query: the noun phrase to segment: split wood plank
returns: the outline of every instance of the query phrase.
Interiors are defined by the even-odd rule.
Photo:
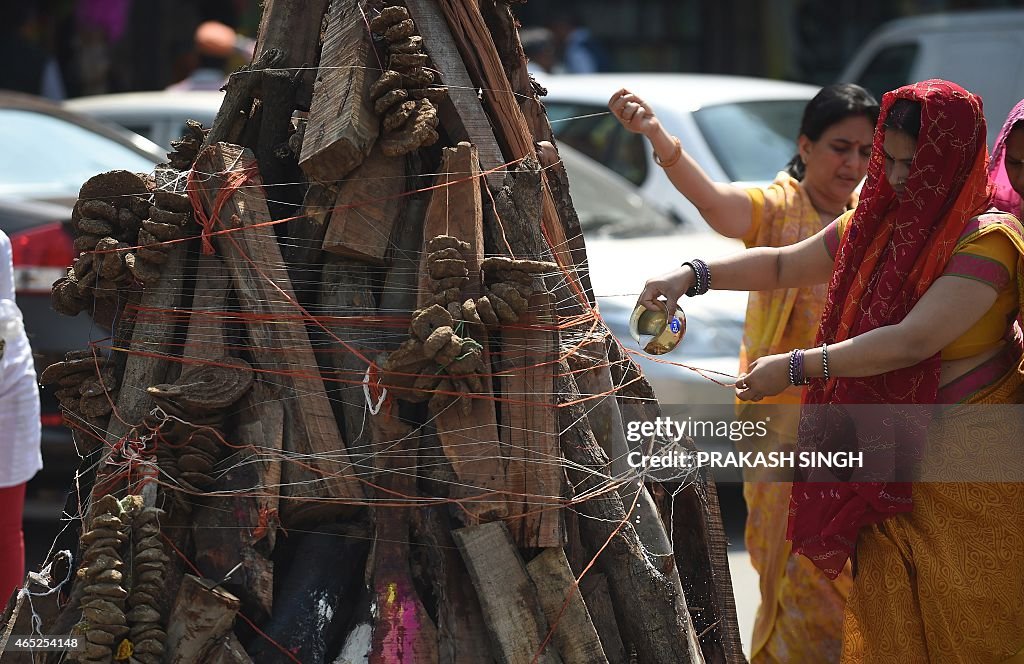
[[[495,405],[488,390],[480,395],[458,397],[458,402],[437,412],[435,420],[438,437],[462,486],[457,488],[462,496],[480,496],[475,500],[468,500],[463,505],[474,519],[491,519],[504,517],[508,512],[503,492],[507,490],[507,459],[503,452],[498,433]],[[484,255],[481,194],[479,177],[480,169],[476,149],[468,143],[460,143],[457,147],[444,149],[437,183],[444,186],[435,190],[428,205],[424,222],[423,246],[437,235],[450,235],[468,243],[470,247],[465,254],[470,281],[463,290],[464,297],[476,297],[482,294],[481,265]],[[419,296],[419,306],[424,307],[430,294],[425,248],[421,254]],[[485,349],[484,366],[491,366],[486,354],[487,338],[481,333],[476,333],[475,338]],[[463,411],[463,399],[470,399],[469,413]]]
[[[491,189],[496,191],[502,187],[505,174],[504,169],[498,170],[506,161],[497,142],[489,119],[480,102],[476,85],[470,75],[454,40],[446,19],[435,0],[407,0],[406,5],[423,39],[424,48],[431,59],[433,68],[439,73],[442,83],[448,86],[448,97],[441,105],[440,111],[443,125],[456,141],[466,140],[477,147],[481,166],[488,173],[485,177]],[[458,118],[457,122],[447,121],[452,117]]]
[[[503,521],[454,530],[453,536],[466,565],[480,601],[485,620],[494,640],[493,649],[500,664],[522,664],[528,662],[539,664],[559,664],[563,661],[551,643],[540,649],[548,632],[547,621],[537,599],[537,591]]]
[[[509,401],[502,404],[501,413],[503,440],[509,448],[509,464],[508,473],[510,516],[509,527],[518,546],[525,548],[560,547],[565,543],[565,526],[560,507],[563,494],[564,472],[559,444],[559,434],[554,394],[555,386],[554,372],[558,356],[558,341],[552,297],[549,293],[536,293],[529,298],[529,308],[518,324],[502,327],[501,335],[504,354],[500,376],[501,392]]]
[[[353,511],[351,503],[362,501],[364,493],[355,477],[311,346],[273,228],[256,225],[270,220],[256,163],[251,151],[229,144],[219,143],[203,151],[197,161],[196,169],[215,174],[200,192],[207,214],[212,214],[216,199],[231,173],[248,172],[248,180],[225,200],[217,218],[213,219],[214,231],[233,229],[230,233],[217,234],[214,239],[229,268],[242,309],[255,314],[246,321],[255,362],[259,369],[275,374],[274,380],[281,385],[286,417],[285,449],[302,461],[289,463],[282,469],[285,503],[281,510],[284,523],[297,523]]]
[[[331,182],[343,178],[358,166],[368,154],[379,133],[379,121],[370,103],[369,88],[379,76],[379,64],[375,61],[368,28],[362,13],[359,0],[332,0],[325,16],[326,27],[309,117],[303,140],[299,164],[309,178],[323,182]]]
[[[267,463],[257,459],[257,450],[275,443],[263,439],[262,426],[283,425],[283,413],[279,402],[270,401],[262,389],[262,383],[257,381],[241,400],[242,415],[238,429],[240,447],[228,464],[229,470],[217,479],[214,491],[225,492],[215,499],[217,506],[203,500],[193,516],[197,567],[209,578],[223,578],[241,562],[241,567],[232,576],[229,586],[247,600],[251,599],[266,616],[272,612],[273,568],[268,557],[254,548],[253,532],[259,532],[261,507],[270,502],[275,513],[264,512],[264,519],[276,518],[280,460],[269,454]],[[185,363],[217,363],[227,358],[224,328],[230,282],[228,271],[218,256],[202,255],[198,259],[195,288],[183,356]],[[253,428],[259,430],[260,441],[251,447],[244,439],[250,437]],[[257,491],[273,494],[269,502],[252,496]],[[267,553],[273,548],[274,527],[263,528],[269,532],[270,544]],[[276,453],[280,453],[280,432],[278,432]]]
[[[527,571],[537,589],[538,597],[549,626],[554,626],[553,640],[565,664],[608,664],[599,636],[591,619],[565,555],[561,547],[552,547],[544,550],[526,565]]]
[[[439,664],[493,664],[493,658],[479,602],[469,577],[465,564],[459,554],[451,533],[451,520],[445,508],[423,507],[413,512],[413,524],[418,544],[425,546],[427,562],[425,572],[430,581],[437,599],[437,612],[439,643]]]
[[[224,335],[224,327],[230,278],[222,261],[217,256],[207,255],[199,255],[195,279],[195,289],[191,306],[189,324],[181,359],[187,364],[203,364],[216,361],[227,356]]]
[[[183,579],[167,624],[167,638],[165,648],[165,661],[169,664],[186,664],[202,661],[211,645],[231,630],[240,606],[240,600],[223,589],[214,586],[214,582],[188,574]]]
[[[380,265],[385,263],[393,228],[405,204],[405,185],[406,161],[404,157],[386,157],[376,146],[370,154],[339,186],[338,193],[323,242],[323,250]]]

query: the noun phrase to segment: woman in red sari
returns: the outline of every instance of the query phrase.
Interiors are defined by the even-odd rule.
[[[792,490],[789,533],[795,551],[808,557],[829,576],[835,576],[855,552],[854,587],[845,612],[843,662],[1015,662],[1024,655],[1024,484],[988,480],[952,482],[944,462],[986,460],[989,441],[1024,441],[1024,423],[1000,410],[961,407],[956,416],[918,417],[857,418],[846,404],[876,404],[897,416],[920,404],[1022,403],[1021,346],[1014,333],[1019,306],[1024,234],[1015,217],[990,211],[991,197],[981,100],[953,83],[933,79],[886,94],[860,205],[814,237],[790,247],[756,249],[709,263],[695,260],[647,283],[640,301],[651,308],[708,290],[711,280],[720,289],[761,290],[829,281],[829,292],[815,347],[760,358],[736,381],[739,398],[755,401],[806,381],[800,448],[813,451],[868,450],[871,458],[908,459],[947,480],[941,482],[895,482],[797,483]]]

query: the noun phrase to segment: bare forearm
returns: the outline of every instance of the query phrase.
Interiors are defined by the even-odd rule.
[[[873,376],[915,365],[930,356],[932,352],[922,357],[922,350],[908,346],[906,335],[901,332],[898,325],[891,325],[878,328],[844,341],[828,345],[828,354],[829,376],[851,378]],[[806,374],[809,377],[820,377],[824,376],[823,365],[823,349],[819,347],[806,350],[804,361]]]
[[[752,208],[746,193],[729,184],[713,182],[691,156],[683,150],[677,161],[664,169],[668,178],[679,192],[691,202],[715,231],[728,237],[741,237],[750,231]],[[654,150],[662,162],[669,162],[677,152],[675,140],[660,124],[648,136]]]
[[[780,287],[779,250],[771,247],[758,247],[725,257],[707,261],[712,275],[711,287],[715,290],[753,291],[772,290]]]

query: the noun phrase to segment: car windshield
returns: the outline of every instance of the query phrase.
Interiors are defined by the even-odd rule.
[[[794,99],[790,100],[765,100],[724,104],[704,107],[694,113],[694,118],[707,143],[730,180],[746,182],[772,181],[783,164],[788,163],[796,151],[796,140],[806,100]]]
[[[152,170],[153,162],[131,149],[97,133],[57,117],[33,111],[18,109],[0,109],[0,139],[4,147],[4,159],[0,161],[0,195],[41,197],[77,194],[83,182],[97,173],[117,169],[144,172]]]

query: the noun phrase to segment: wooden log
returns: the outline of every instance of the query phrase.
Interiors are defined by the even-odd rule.
[[[685,598],[678,585],[652,565],[619,497],[613,493],[603,492],[575,505],[581,515],[580,526],[583,543],[592,554],[604,549],[597,562],[608,580],[618,623],[643,664],[683,664],[703,661],[696,634],[691,623]],[[570,463],[569,477],[578,494],[596,493],[609,478],[604,471],[609,461],[590,430],[584,405],[576,402],[579,398],[579,391],[567,364],[560,364],[559,396],[566,405],[559,410],[563,454]]]
[[[261,50],[252,63],[231,74],[225,86],[225,96],[216,115],[212,126],[205,139],[204,147],[219,142],[239,142],[245,132],[246,123],[252,110],[254,98],[258,95],[262,84],[263,70],[283,66],[285,60],[283,52],[275,49]]]
[[[373,418],[374,444],[381,473],[378,484],[386,490],[379,492],[378,499],[384,504],[375,508],[376,537],[373,552],[373,583],[376,610],[369,664],[438,664],[438,635],[436,627],[422,604],[410,573],[409,523],[411,507],[391,506],[386,504],[413,500],[416,494],[416,456],[418,437],[413,434],[413,428],[382,412]]]
[[[435,422],[439,439],[461,483],[462,496],[480,496],[462,504],[472,520],[486,520],[504,517],[508,510],[503,493],[507,488],[507,459],[499,439],[494,400],[489,399],[492,393],[488,390],[477,398],[471,398],[468,413],[460,402],[436,413]],[[464,298],[482,295],[481,264],[484,254],[479,165],[475,149],[467,143],[460,143],[457,147],[444,149],[437,184],[447,185],[434,191],[426,212],[423,234],[424,246],[432,238],[439,235],[452,235],[468,243],[470,248],[465,254],[470,281],[463,289]],[[430,293],[425,263],[427,254],[425,248],[421,254],[420,271],[419,306],[423,308]],[[473,336],[485,349],[485,367],[490,364],[486,357],[487,338],[479,332]]]
[[[379,64],[374,58],[368,27],[363,18],[359,0],[332,0],[325,16],[326,27],[309,117],[304,136],[299,164],[310,179],[326,182],[336,181],[346,176],[365,159],[378,135],[380,122],[374,113],[369,96],[369,89],[379,76]]]
[[[355,608],[352,598],[357,595],[364,582],[363,577],[371,534],[361,524],[340,526],[332,524],[314,532],[294,533],[289,537],[293,563],[279,574],[280,579],[274,599],[274,612],[271,620],[257,626],[268,636],[248,644],[248,650],[253,660],[262,664],[294,664],[295,659],[305,664],[325,664],[335,643],[341,639]],[[292,654],[290,658],[280,651],[280,647]]]
[[[443,83],[448,86],[448,97],[441,103],[440,114],[442,125],[455,141],[467,141],[477,147],[481,168],[489,172],[485,179],[493,190],[501,188],[505,173],[501,167],[506,161],[496,140],[488,118],[481,105],[477,92],[477,85],[471,77],[453,39],[447,22],[435,0],[407,0],[406,5],[423,39],[423,45]]]
[[[510,511],[509,528],[518,546],[524,548],[560,547],[565,543],[565,528],[560,507],[563,494],[564,474],[558,442],[559,433],[554,393],[555,386],[554,373],[558,356],[558,334],[555,326],[554,307],[550,293],[537,293],[530,297],[528,311],[517,325],[504,328],[501,333],[503,353],[500,377],[501,394],[510,401],[502,404],[501,417],[503,440],[509,450],[508,482]]]
[[[252,660],[236,636],[233,632],[229,632],[212,645],[208,657],[198,664],[252,664]]]
[[[627,664],[628,660],[626,651],[622,641],[611,598],[606,577],[601,572],[590,572],[581,582],[580,587],[582,595],[592,621],[599,636],[604,654],[610,664]]]
[[[319,61],[321,26],[329,0],[265,0],[262,4],[263,11],[258,29],[255,55],[257,60],[266,52],[275,50],[281,52],[281,59],[275,66],[286,69],[298,76],[300,83],[295,105],[301,109],[309,109],[312,94],[314,75]]]
[[[278,517],[280,473],[280,455],[284,423],[284,409],[281,401],[275,398],[275,390],[258,380],[239,404],[239,422],[234,439],[228,441],[241,447],[220,464],[226,469],[211,490],[211,494],[193,514],[193,536],[196,551],[195,562],[199,570],[209,578],[221,579],[232,576],[222,585],[260,611],[250,617],[261,619],[273,613],[274,566],[269,557],[275,541]]]
[[[495,135],[508,162],[535,155],[534,140],[504,71],[501,58],[480,12],[479,4],[456,0],[437,0],[446,18],[454,40],[465,63],[477,63],[479,77],[474,79],[475,86],[482,90],[484,106],[495,129]],[[559,264],[563,266],[574,265],[565,234],[552,198],[546,187],[542,202],[542,224]],[[541,172],[542,181],[547,177]]]
[[[274,232],[270,227],[254,225],[270,220],[265,200],[260,190],[260,178],[251,151],[227,144],[218,144],[206,149],[197,160],[197,169],[214,174],[200,193],[207,214],[212,214],[216,200],[229,175],[248,174],[246,185],[227,197],[213,222],[215,231],[232,229],[231,233],[216,235],[215,242],[228,265],[239,300],[244,310],[257,314],[246,321],[255,362],[259,369],[275,373],[275,379],[282,387],[286,416],[285,451],[301,456],[302,463],[289,463],[281,470],[285,497],[289,499],[282,507],[282,518],[285,523],[315,522],[329,515],[352,513],[352,503],[362,501],[363,492],[355,477],[320,376],[307,332],[297,315],[303,312],[296,301]]]
[[[287,222],[287,234],[290,241],[281,248],[282,255],[289,268],[289,273],[298,293],[302,296],[317,290],[313,286],[320,269],[323,242],[330,217],[334,208],[337,197],[337,188],[332,185],[317,183],[311,183],[306,191],[300,214]]]
[[[453,531],[453,536],[467,567],[481,605],[484,618],[493,640],[493,649],[500,664],[519,664],[530,662],[541,664],[558,664],[563,661],[551,643],[541,649],[549,627],[537,599],[536,590],[528,575],[518,551],[515,547],[505,524],[499,521],[477,526],[472,526]]]
[[[319,277],[318,310],[324,318],[320,357],[320,366],[330,372],[329,382],[332,405],[340,417],[339,421],[357,473],[365,476],[372,471],[372,435],[369,423],[370,414],[363,388],[362,380],[367,370],[367,362],[359,356],[374,360],[379,350],[378,338],[382,330],[359,323],[359,318],[377,315],[376,296],[374,292],[380,279],[373,269],[361,262],[328,254]]]
[[[472,587],[466,566],[459,555],[451,533],[450,520],[444,508],[426,507],[413,511],[413,533],[424,554],[423,574],[430,581],[437,604],[436,608],[439,645],[439,664],[490,664],[494,661],[488,640],[479,601]]]
[[[202,661],[211,646],[231,630],[240,606],[240,600],[224,590],[216,587],[214,582],[191,575],[186,575],[178,592],[174,606],[167,623],[167,633],[165,661],[169,664],[184,664]]]
[[[230,279],[228,272],[220,258],[212,255],[199,255],[196,269],[195,280],[195,289],[191,306],[189,325],[182,353],[183,363],[200,363],[216,361],[227,356],[224,333],[224,327]]]
[[[534,84],[528,71],[526,59],[518,34],[518,22],[505,2],[481,2],[480,10],[493,35],[494,42],[516,100],[519,105],[534,142],[546,141],[557,145],[539,94],[546,91]],[[559,162],[545,167],[545,189],[549,191],[562,227],[573,266],[586,265],[586,253],[582,229],[570,197],[569,182],[563,163]],[[588,270],[583,270],[576,273],[587,299],[593,304],[594,298]]]
[[[608,664],[601,642],[564,553],[560,546],[544,550],[526,565],[527,571],[537,590],[537,595],[549,626],[553,631],[553,640],[565,664]]]
[[[174,316],[159,314],[180,307],[186,282],[185,271],[185,243],[176,243],[169,251],[158,281],[145,289],[139,305],[143,315],[136,320],[127,353],[127,357],[116,404],[107,429],[103,459],[92,488],[94,500],[117,489],[106,479],[110,470],[106,465],[117,442],[127,435],[155,405],[145,388],[164,382],[175,352],[172,344],[177,323]],[[155,499],[156,484],[145,481],[142,490],[151,502]],[[141,464],[141,475],[155,478],[157,473],[155,465],[148,463]]]
[[[683,487],[676,483],[667,483],[665,490],[655,483],[651,485],[664,522],[671,532],[675,563],[681,578],[686,580],[688,601],[701,609],[691,611],[696,631],[702,635],[700,642],[706,659],[710,662],[744,663],[746,659],[743,653],[728,558],[728,539],[724,530],[715,483],[711,473],[703,473]],[[608,349],[617,384],[623,384],[640,375],[641,379],[632,383],[631,392],[640,398],[619,397],[620,408],[626,418],[636,421],[655,421],[662,413],[652,388],[632,358],[623,355],[618,344],[609,343]],[[691,439],[685,438],[682,442],[687,448],[696,449]]]
[[[323,250],[376,264],[384,264],[396,220],[401,216],[404,204],[406,162],[404,158],[384,156],[378,148],[374,148],[368,157],[345,179],[339,184],[338,193],[323,242]]]
[[[625,425],[620,411],[607,361],[606,343],[602,340],[583,345],[575,356],[570,358],[569,365],[578,370],[574,375],[580,394],[593,396],[587,403],[588,422],[596,439],[610,460],[609,472],[612,476],[623,477],[632,473],[627,461],[631,447],[625,437]],[[642,482],[638,480],[622,487],[618,492],[624,503],[636,516],[634,527],[659,570],[676,582],[680,581],[673,556],[673,547],[666,527],[648,490]],[[608,344],[615,344],[615,340],[609,340]]]
[[[224,465],[230,469],[217,479],[212,491],[222,495],[202,501],[193,514],[196,566],[208,578],[222,579],[239,564],[226,587],[268,616],[272,609],[273,579],[272,564],[264,553],[256,550],[253,532],[260,528],[261,507],[253,493],[268,491],[275,494],[272,509],[276,511],[276,494],[279,477],[267,477],[267,463],[256,458],[256,449],[275,446],[275,441],[264,439],[262,427],[283,426],[283,413],[279,402],[268,400],[270,392],[258,382],[245,396],[240,406],[246,413],[240,418],[239,437],[245,440],[254,428],[259,430],[259,440],[235,453]],[[201,255],[198,259],[195,280],[195,288],[182,360],[187,363],[219,362],[227,357],[224,332],[230,277],[220,258],[212,255]],[[264,552],[271,552],[275,527],[268,525],[270,546]],[[273,459],[269,464],[279,469],[279,460]],[[280,435],[278,431],[276,443],[280,452]]]

